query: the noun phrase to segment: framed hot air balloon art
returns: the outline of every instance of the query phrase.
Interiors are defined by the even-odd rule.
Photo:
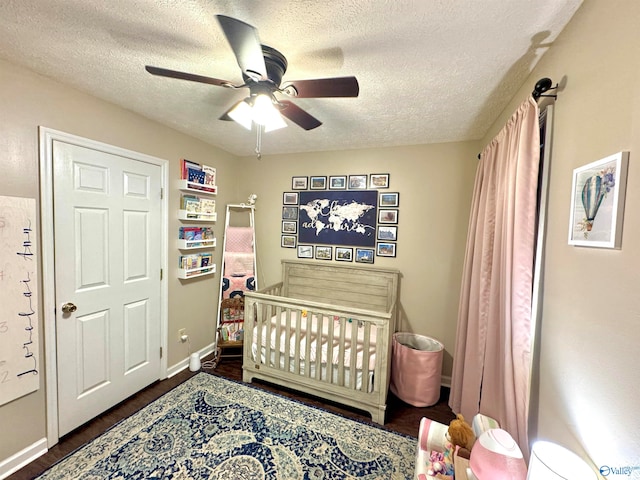
[[[575,169],[573,175],[569,235],[568,242],[570,245],[621,249],[622,230],[629,152],[619,152],[602,159]]]

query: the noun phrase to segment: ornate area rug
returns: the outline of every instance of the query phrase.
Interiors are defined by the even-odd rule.
[[[303,479],[413,479],[416,439],[355,421],[267,392],[205,373],[199,373],[50,468],[38,479],[204,479],[219,480],[278,479],[282,480]]]

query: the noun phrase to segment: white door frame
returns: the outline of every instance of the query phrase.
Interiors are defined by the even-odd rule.
[[[161,170],[161,183],[163,193],[161,201],[161,269],[165,274],[161,282],[160,320],[161,336],[161,346],[163,350],[158,378],[163,379],[167,377],[168,315],[168,283],[166,279],[168,248],[168,178],[167,173],[168,161],[158,158],[95,141],[44,127],[39,127],[40,147],[39,161],[40,171],[40,204],[42,260],[42,292],[45,360],[46,424],[47,444],[49,449],[59,441],[58,421],[57,360],[56,341],[54,235],[53,177],[53,141],[59,141],[133,159],[160,166]]]

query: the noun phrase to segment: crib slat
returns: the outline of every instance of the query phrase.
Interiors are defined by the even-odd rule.
[[[273,317],[270,318],[275,318],[276,323],[275,326],[275,338],[274,345],[275,349],[274,362],[275,368],[280,369],[281,349],[281,335],[282,331],[281,316],[282,309],[281,306],[275,306],[275,312]]]
[[[311,343],[311,338],[312,330],[311,325],[312,312],[308,311],[306,313],[306,318],[303,319],[306,325],[305,344],[304,367],[304,373],[306,377],[311,378],[311,365],[310,361]]]
[[[362,356],[362,375],[361,386],[360,390],[364,392],[368,392],[369,376],[369,367],[370,349],[370,345],[371,325],[368,321],[364,325],[363,351]]]
[[[335,319],[330,317],[328,320],[327,359],[326,363],[327,367],[326,375],[328,383],[334,383],[333,377],[334,367],[335,366],[333,361],[334,355],[333,356],[334,346],[334,335]]]
[[[265,352],[265,365],[270,365],[271,361],[271,345],[272,325],[271,321],[273,306],[272,304],[265,304],[265,307],[263,311],[263,316],[262,320],[265,333],[265,346],[264,344]]]
[[[301,341],[301,330],[302,314],[300,310],[295,311],[296,316],[295,339],[296,337],[295,347],[294,372],[296,375],[300,375],[300,359],[301,351],[300,353]]]
[[[284,342],[285,342],[284,349],[284,370],[287,372],[291,371],[290,370],[291,357],[290,354],[291,332],[292,328],[291,321],[291,313],[290,308],[286,308],[284,312],[284,329],[285,335]]]
[[[322,342],[323,334],[322,336],[323,328],[324,318],[321,313],[316,314],[316,320],[315,353],[316,351],[315,360],[315,379],[319,381],[321,379],[322,363]],[[313,319],[313,314],[309,313],[307,317]]]
[[[338,379],[337,383],[341,386],[345,386],[345,367],[344,363],[345,351],[345,341],[346,321],[346,317],[339,317],[340,327],[340,336],[338,350]]]
[[[352,390],[356,390],[357,370],[357,333],[358,335],[357,326],[357,320],[350,319],[351,326],[350,343],[350,372],[349,370],[350,380],[349,385]]]

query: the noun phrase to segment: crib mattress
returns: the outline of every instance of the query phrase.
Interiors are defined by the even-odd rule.
[[[280,316],[280,329],[279,342],[275,342],[278,336],[278,316],[271,317],[270,351],[269,362],[274,367],[276,350],[280,351],[279,369],[285,369],[286,339],[286,329],[291,328],[289,343],[290,372],[295,368],[295,358],[296,346],[299,345],[299,352],[300,371],[304,371],[307,342],[309,342],[309,360],[311,372],[311,378],[315,376],[318,356],[320,354],[321,378],[327,382],[327,367],[330,341],[333,345],[331,362],[334,366],[331,383],[337,383],[338,367],[341,363],[344,367],[345,383],[348,384],[351,367],[351,356],[356,354],[356,372],[358,386],[361,386],[362,369],[364,354],[364,326],[358,326],[355,348],[351,339],[351,323],[347,323],[345,338],[344,355],[340,358],[340,334],[339,321],[334,318],[323,316],[320,325],[318,315],[313,315],[310,321],[305,315],[300,320],[300,330],[299,339],[296,331],[297,315],[296,311],[284,312]],[[266,363],[266,348],[268,331],[267,324],[254,327],[252,351],[255,361],[258,351],[258,347],[255,340],[260,338],[261,351],[260,356],[262,361]],[[368,364],[369,368],[369,383],[371,388],[376,358],[376,328],[373,324],[370,329],[369,352]],[[333,335],[330,335],[330,322],[334,323]]]
[[[362,386],[362,379],[363,373],[361,369],[356,369],[355,390],[361,390]],[[371,393],[373,390],[373,385],[374,371],[370,370],[367,377],[367,392]],[[349,385],[351,381],[351,372],[350,368],[344,368],[344,385]],[[321,364],[320,380],[327,381],[328,375],[326,364]],[[332,380],[327,383],[339,384],[338,371],[335,367],[332,373]],[[301,359],[299,363],[300,365],[299,375],[306,376],[306,365],[304,359]],[[275,350],[271,350],[270,358],[268,364],[272,367],[276,365],[276,354]],[[267,364],[266,352],[266,348],[263,347],[260,354],[261,364]],[[281,354],[279,362],[279,370],[283,371],[286,369],[285,362],[285,356]],[[295,373],[295,367],[294,358],[290,356],[289,369],[289,373]],[[316,378],[316,365],[311,362],[310,369],[310,378]],[[257,358],[257,345],[254,343],[252,347],[252,356],[255,362]]]

